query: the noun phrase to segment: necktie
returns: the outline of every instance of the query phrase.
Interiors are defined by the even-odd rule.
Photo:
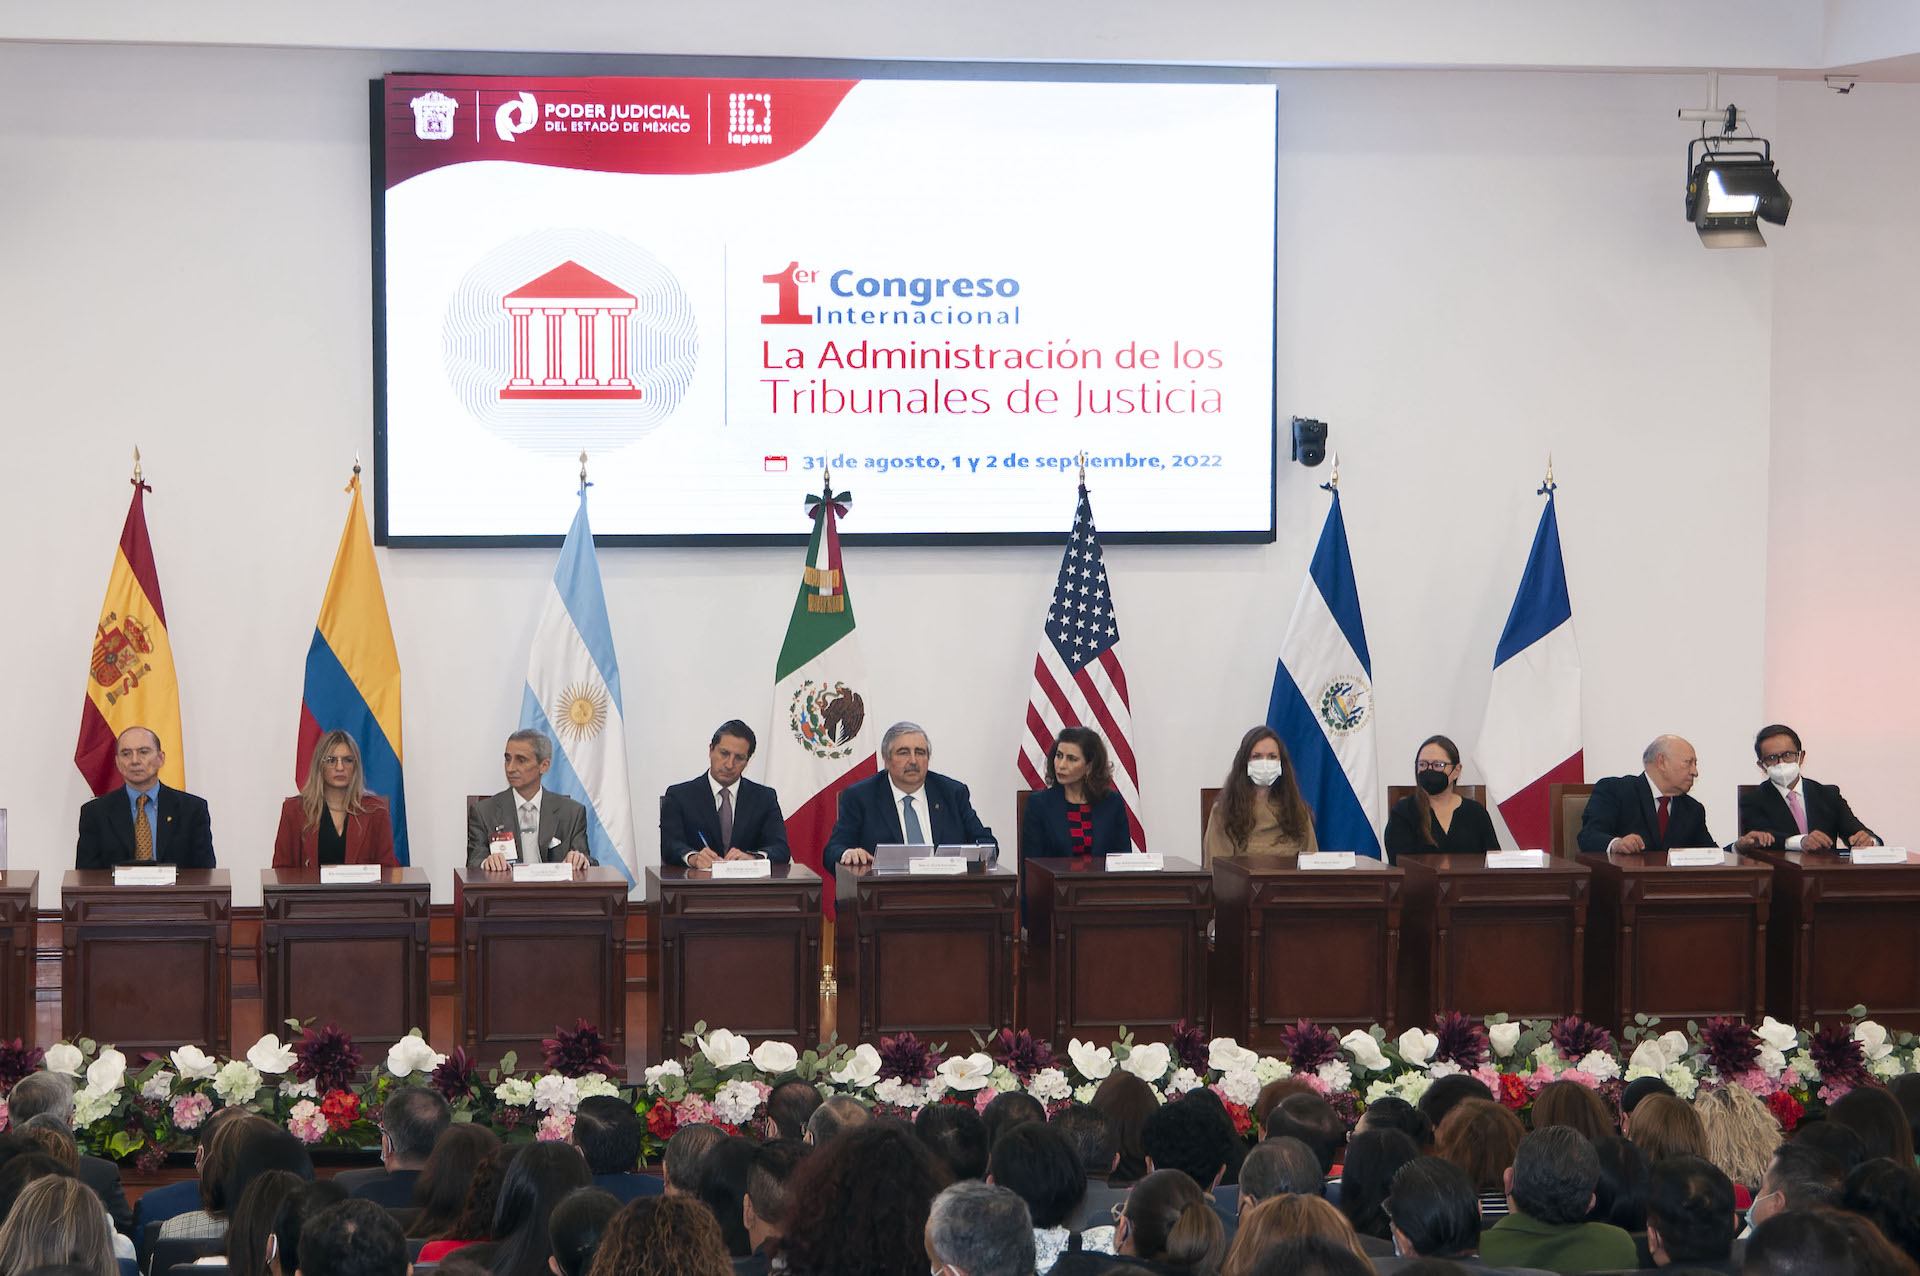
[[[720,792],[718,815],[720,834],[721,852],[731,848],[734,817],[730,787],[723,787]]]
[[[531,861],[538,858],[537,835],[537,810],[529,803],[522,802],[519,806],[519,822],[522,860]]]
[[[137,812],[134,825],[135,857],[138,862],[152,862],[154,858],[152,830],[146,809],[150,798],[145,794],[138,794],[136,800]]]
[[[1807,835],[1809,829],[1804,807],[1798,788],[1786,790],[1787,802],[1792,813],[1801,836]]]
[[[903,799],[903,824],[905,840],[910,844],[925,844],[924,832],[914,809],[914,800],[912,795],[906,795]]]
[[[1657,805],[1657,815],[1660,839],[1664,847],[1666,840],[1670,816],[1669,808],[1671,799],[1669,796],[1663,795],[1658,798]]]

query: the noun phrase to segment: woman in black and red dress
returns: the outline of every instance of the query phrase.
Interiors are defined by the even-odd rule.
[[[1048,762],[1049,787],[1032,794],[1026,804],[1022,828],[1021,853],[1023,857],[1070,857],[1126,853],[1132,849],[1126,805],[1112,784],[1112,771],[1106,746],[1098,733],[1088,728],[1075,726],[1060,730]]]

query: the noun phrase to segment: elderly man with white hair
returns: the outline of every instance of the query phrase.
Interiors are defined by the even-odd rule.
[[[1704,806],[1689,794],[1700,773],[1693,745],[1676,735],[1660,735],[1643,750],[1643,770],[1641,774],[1607,778],[1595,783],[1584,813],[1577,843],[1581,852],[1638,854],[1647,851],[1719,846],[1708,829]],[[1733,845],[1737,851],[1772,844],[1770,834],[1750,831]]]

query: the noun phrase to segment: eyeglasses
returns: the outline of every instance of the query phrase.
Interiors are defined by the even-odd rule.
[[[1763,755],[1760,760],[1763,766],[1771,766],[1779,764],[1797,762],[1804,756],[1802,751],[1794,750]]]
[[[322,765],[329,767],[350,767],[356,764],[356,759],[349,755],[338,755],[336,756],[328,756],[321,759]]]
[[[1427,760],[1429,761],[1417,761],[1415,767],[1416,772],[1429,771],[1446,772],[1453,764],[1449,762]]]

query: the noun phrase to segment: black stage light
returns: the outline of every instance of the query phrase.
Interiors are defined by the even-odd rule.
[[[1785,224],[1792,202],[1770,157],[1770,144],[1763,139],[1697,138],[1688,145],[1689,175],[1686,198],[1686,214],[1706,247],[1757,247],[1766,245],[1757,223]],[[1742,149],[1732,149],[1727,143],[1736,142]]]

